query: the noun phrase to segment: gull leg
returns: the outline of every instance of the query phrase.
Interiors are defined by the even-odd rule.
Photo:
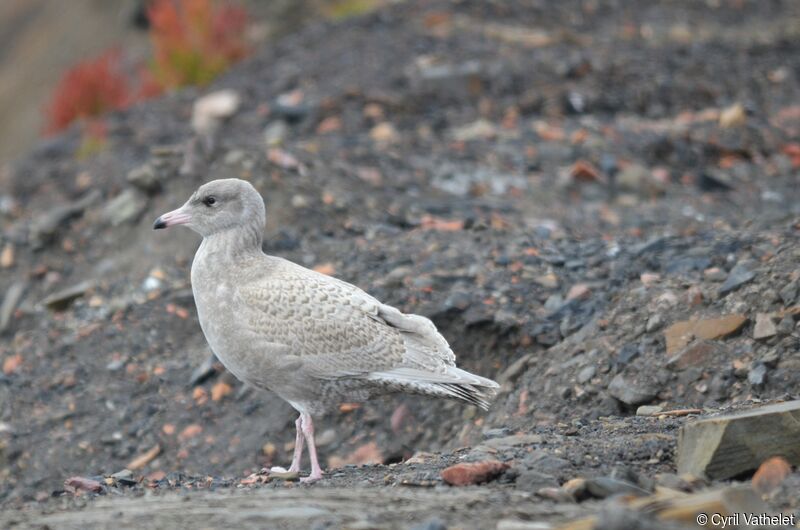
[[[302,432],[308,445],[308,450],[311,463],[311,474],[307,477],[301,478],[301,482],[310,483],[322,479],[322,471],[318,461],[314,438],[314,430],[312,418],[308,413],[301,413],[300,419]]]
[[[304,445],[304,436],[302,430],[302,415],[297,418],[295,423],[296,429],[296,438],[293,456],[291,465],[289,469],[290,472],[299,472],[300,468]]]

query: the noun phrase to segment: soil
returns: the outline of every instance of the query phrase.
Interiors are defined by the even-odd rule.
[[[0,523],[5,527],[124,527],[511,528],[520,521],[555,525],[614,506],[613,493],[567,494],[570,479],[622,478],[644,492],[674,479],[678,428],[698,416],[797,396],[800,331],[788,309],[797,305],[800,274],[800,106],[800,6],[790,0],[698,3],[461,1],[399,2],[341,22],[315,22],[268,45],[204,90],[188,89],[108,117],[108,144],[92,157],[79,158],[81,127],[43,143],[0,175],[1,243],[0,295],[15,299],[0,341]],[[401,395],[343,407],[316,426],[326,478],[313,486],[266,478],[261,468],[289,464],[294,436],[294,412],[276,396],[245,388],[218,364],[203,365],[209,354],[195,317],[188,270],[199,240],[187,230],[151,231],[154,217],[181,204],[202,181],[228,177],[248,178],[265,197],[269,216],[264,250],[335,275],[402,309],[431,317],[451,343],[462,367],[503,383],[502,391],[488,413],[454,403]],[[196,97],[220,88],[236,90],[241,108],[217,132],[213,150],[187,174],[184,158],[195,136],[189,120]],[[714,338],[711,353],[676,361],[664,334],[674,322],[734,314],[747,320],[733,335]],[[499,477],[480,486],[448,487],[439,472],[450,465],[491,459],[509,464]],[[129,183],[128,174],[147,164],[159,183],[147,193]],[[640,405],[699,410],[683,415],[636,416]],[[100,481],[100,492],[75,491],[64,482],[75,475]],[[799,512],[796,492],[769,500],[773,508]],[[133,479],[109,478],[149,451],[155,456],[133,470]],[[775,333],[754,328],[771,318]],[[303,101],[287,107],[287,92]],[[709,484],[684,482],[689,491]]]

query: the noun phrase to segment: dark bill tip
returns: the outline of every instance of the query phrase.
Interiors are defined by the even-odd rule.
[[[160,217],[155,220],[153,227],[154,230],[167,228],[167,223]]]

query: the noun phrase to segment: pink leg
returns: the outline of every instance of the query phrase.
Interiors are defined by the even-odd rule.
[[[302,431],[308,446],[308,450],[311,463],[311,474],[307,477],[301,478],[301,482],[310,483],[322,479],[322,471],[318,461],[314,438],[314,431],[313,422],[311,416],[306,413],[302,413],[300,417]]]
[[[293,456],[290,468],[289,469],[290,472],[299,472],[300,470],[301,463],[304,445],[304,436],[302,430],[302,422],[301,416],[295,421],[296,431],[296,438]]]

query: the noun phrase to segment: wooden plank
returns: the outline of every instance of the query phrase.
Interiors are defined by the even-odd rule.
[[[727,479],[757,469],[761,462],[772,456],[782,456],[795,465],[800,465],[800,401],[796,400],[762,407],[734,414],[698,420],[684,425],[679,432],[677,458],[678,472],[713,479]]]

